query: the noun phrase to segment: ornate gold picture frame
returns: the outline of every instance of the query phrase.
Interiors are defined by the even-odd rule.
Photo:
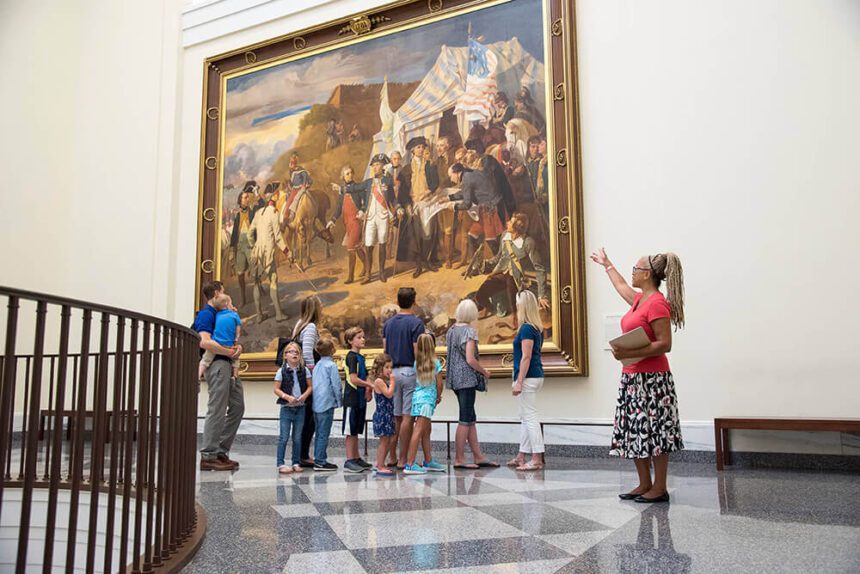
[[[367,355],[379,353],[382,323],[392,310],[398,287],[416,287],[418,311],[444,351],[445,333],[461,298],[475,298],[481,311],[479,326],[482,361],[499,377],[510,372],[516,318],[511,296],[526,288],[540,297],[546,337],[542,357],[548,375],[587,375],[583,230],[574,2],[558,0],[415,0],[398,2],[208,59],[205,71],[198,232],[197,301],[201,307],[200,284],[215,279],[222,281],[243,318],[243,378],[270,379],[278,337],[290,337],[301,299],[315,294],[323,301],[326,316],[319,326],[338,336],[349,326],[362,325],[368,337]]]

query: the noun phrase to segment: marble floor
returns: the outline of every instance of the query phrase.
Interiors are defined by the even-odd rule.
[[[230,454],[242,464],[239,472],[203,472],[199,478],[198,499],[208,513],[209,529],[198,553],[183,573],[322,572],[340,574],[406,572],[495,573],[700,572],[755,573],[780,572],[817,573],[860,572],[860,476],[796,471],[734,469],[718,474],[711,465],[686,463],[671,466],[670,504],[647,505],[620,501],[616,494],[631,487],[636,479],[630,462],[599,459],[549,459],[546,471],[522,474],[506,468],[427,475],[377,479],[369,472],[358,475],[308,472],[280,478],[274,470],[274,447],[242,446]]]

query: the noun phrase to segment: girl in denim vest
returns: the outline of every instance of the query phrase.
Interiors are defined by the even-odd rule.
[[[305,402],[312,392],[312,380],[310,371],[305,367],[302,357],[302,350],[298,344],[291,342],[284,349],[284,361],[282,367],[277,371],[273,388],[274,393],[278,397],[277,402],[280,406],[280,426],[279,439],[276,454],[276,464],[280,474],[289,474],[295,472],[302,472],[300,461],[301,438],[305,417]],[[285,457],[286,445],[292,435],[292,450],[291,465],[285,464]]]

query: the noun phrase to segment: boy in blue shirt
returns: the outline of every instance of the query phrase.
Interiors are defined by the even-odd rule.
[[[212,334],[212,340],[227,348],[234,348],[241,333],[241,319],[232,303],[231,297],[223,293],[213,299],[212,305],[217,311],[215,318],[215,328]],[[203,380],[207,369],[211,364],[215,356],[213,352],[206,350],[200,361],[198,372],[199,379]],[[238,377],[239,359],[232,359],[232,365],[233,371],[232,375],[234,379]]]
[[[320,338],[315,347],[320,356],[314,367],[312,374],[313,402],[312,406],[314,414],[316,432],[314,447],[314,471],[332,472],[337,470],[338,466],[327,461],[327,448],[335,410],[342,406],[341,394],[342,390],[339,369],[331,357],[335,352],[335,345],[331,335],[323,329],[320,334]]]

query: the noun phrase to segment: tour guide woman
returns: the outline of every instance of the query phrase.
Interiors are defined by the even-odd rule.
[[[668,502],[667,479],[668,453],[683,449],[676,393],[666,354],[672,347],[672,326],[683,329],[684,323],[683,273],[680,261],[674,253],[667,253],[641,257],[632,270],[632,288],[611,263],[604,250],[600,249],[591,255],[591,259],[604,267],[611,282],[619,294],[631,307],[621,320],[622,331],[626,333],[639,327],[643,328],[651,342],[644,348],[631,351],[613,348],[615,359],[641,358],[641,360],[623,368],[618,395],[612,441],[611,455],[634,459],[640,484],[632,491],[618,495],[622,499],[643,503]],[[667,283],[667,298],[658,290],[664,279]],[[650,470],[652,463],[654,468],[653,482]]]

